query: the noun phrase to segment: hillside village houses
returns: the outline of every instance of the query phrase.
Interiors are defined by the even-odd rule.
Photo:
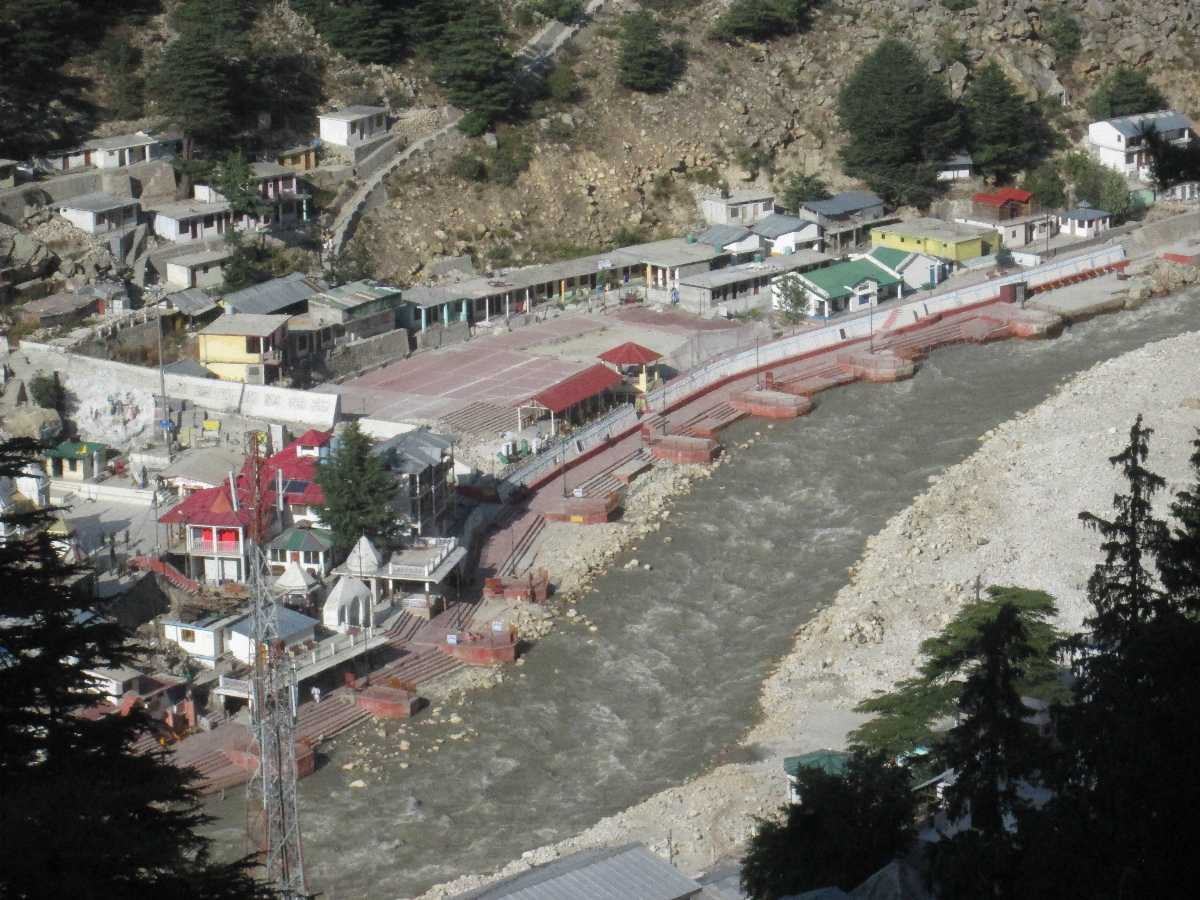
[[[821,228],[821,245],[817,249],[827,253],[838,254],[854,249],[866,243],[871,228],[884,222],[895,221],[894,217],[886,216],[882,199],[873,193],[865,191],[845,191],[825,200],[813,200],[802,202],[796,214],[800,218],[814,223]]]
[[[970,260],[993,253],[999,247],[999,237],[994,228],[953,223],[930,217],[921,217],[871,229],[870,235],[872,246],[882,246],[904,251],[920,253],[947,261],[957,268]]]
[[[58,213],[71,224],[90,235],[98,235],[120,230],[138,223],[140,205],[138,200],[131,198],[119,198],[103,192],[94,192],[61,201],[57,209]]]

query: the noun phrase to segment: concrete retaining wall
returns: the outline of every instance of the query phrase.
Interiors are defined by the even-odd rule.
[[[331,353],[327,361],[327,367],[334,378],[347,376],[386,360],[398,359],[408,354],[410,347],[409,333],[403,328],[335,348]]]
[[[323,429],[332,428],[338,418],[340,407],[340,394],[310,392],[271,386],[246,385],[243,390],[241,409],[242,415],[252,418],[299,423]]]

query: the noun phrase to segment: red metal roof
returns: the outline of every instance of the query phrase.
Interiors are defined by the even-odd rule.
[[[627,342],[601,353],[598,358],[611,364],[620,366],[647,365],[659,359],[661,355],[650,349],[633,342]]]
[[[561,381],[531,398],[531,402],[555,413],[559,413],[586,399],[597,395],[621,382],[621,376],[604,365],[596,364]]]
[[[1001,188],[991,192],[981,192],[973,195],[973,201],[998,207],[1008,202],[1027,203],[1033,197],[1032,193],[1021,189],[1011,188]]]
[[[283,483],[302,482],[302,489],[285,492],[285,502],[292,505],[324,506],[324,493],[315,480],[318,458],[297,455],[297,447],[322,446],[330,441],[331,433],[311,430],[289,444],[284,449],[263,461],[260,470],[261,501],[270,508],[276,504],[277,472],[281,472]],[[231,503],[228,483],[193,493],[162,516],[159,521],[165,524],[189,524],[213,526],[249,527],[251,518],[246,510],[252,503],[252,482],[248,460],[237,477],[239,509],[236,513]]]

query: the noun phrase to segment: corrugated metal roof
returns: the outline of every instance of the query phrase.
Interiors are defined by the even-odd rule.
[[[1192,121],[1185,115],[1173,110],[1164,110],[1155,112],[1114,118],[1104,121],[1127,138],[1134,137],[1140,134],[1142,129],[1152,125],[1160,132],[1194,127]]]
[[[188,358],[184,358],[168,364],[163,367],[165,374],[200,377],[208,378],[213,377],[211,372],[195,360]]]
[[[560,413],[582,401],[598,395],[622,381],[621,376],[603,364],[597,364],[573,375],[532,397],[530,401],[554,413]]]
[[[831,775],[842,775],[846,770],[851,754],[842,751],[824,750],[819,750],[800,755],[785,758],[783,762],[785,772],[790,776],[795,777],[799,774],[800,770],[806,768],[819,770]]]
[[[168,295],[166,299],[174,309],[183,314],[190,317],[201,315],[216,308],[216,302],[212,297],[199,288],[191,288]]]
[[[223,296],[223,303],[229,311],[239,313],[270,314],[304,302],[327,287],[323,282],[307,278],[304,273],[295,272]]]
[[[281,604],[276,604],[278,637],[283,640],[313,628],[319,623],[314,619],[293,610]],[[231,625],[231,631],[246,636],[252,636],[254,627],[252,617],[247,616]]]
[[[806,228],[813,227],[813,223],[797,217],[775,213],[750,226],[751,231],[763,237],[773,240],[790,233],[802,231]]]
[[[631,844],[623,847],[579,853],[537,868],[495,885],[461,895],[456,900],[587,900],[685,900],[696,895],[702,889],[698,883],[686,877],[668,863],[653,855],[642,844]]]
[[[1100,219],[1107,218],[1111,216],[1110,212],[1091,207],[1088,203],[1082,202],[1079,206],[1065,213],[1063,217],[1068,220],[1087,222],[1096,221]]]
[[[911,252],[883,246],[873,248],[867,255],[893,271],[898,271],[907,259],[913,255]]]
[[[882,200],[875,193],[860,191],[847,191],[838,194],[826,200],[806,201],[801,204],[802,208],[826,216],[839,216],[858,212],[864,209],[882,205]]]
[[[738,225],[715,224],[710,226],[697,236],[697,241],[719,249],[727,245],[741,241],[752,235],[751,229]]]

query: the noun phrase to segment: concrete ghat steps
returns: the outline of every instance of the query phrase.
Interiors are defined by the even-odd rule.
[[[736,408],[726,401],[721,401],[710,408],[696,415],[671,429],[670,433],[715,440],[721,430],[747,416],[747,412]]]
[[[538,513],[532,515],[531,522],[515,545],[512,552],[497,573],[502,577],[516,575],[528,568],[525,562],[526,558],[534,548],[546,526],[546,520],[542,514]]]

